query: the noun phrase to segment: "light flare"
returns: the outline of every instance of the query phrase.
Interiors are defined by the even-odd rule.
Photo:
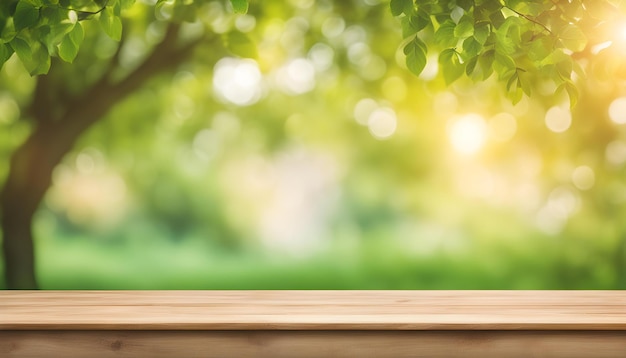
[[[485,142],[487,130],[487,126],[483,117],[477,114],[468,114],[455,120],[448,125],[448,131],[449,139],[454,149],[459,153],[463,155],[472,155],[479,151],[483,146]]]

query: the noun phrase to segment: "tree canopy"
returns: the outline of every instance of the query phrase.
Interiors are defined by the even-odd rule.
[[[592,61],[591,65],[601,78],[610,78],[616,74],[625,75],[626,67],[619,59],[626,54],[623,13],[625,3],[620,0],[569,1],[471,0],[391,0],[390,5],[391,14],[400,17],[404,41],[403,48],[408,69],[419,76],[426,66],[429,49],[438,53],[438,62],[446,83],[450,84],[465,74],[475,81],[483,81],[495,73],[513,103],[519,102],[523,95],[531,96],[533,85],[538,79],[549,79],[557,85],[557,92],[564,91],[569,95],[571,107],[575,105],[579,96],[575,80],[586,75],[586,71],[577,60]],[[122,11],[130,8],[136,0],[9,0],[0,4],[0,68],[15,52],[32,76],[49,72],[51,56],[71,63],[77,55],[84,38],[83,21],[97,21],[104,32],[113,40],[120,41],[122,34]],[[192,22],[197,20],[200,10],[207,1],[155,0],[154,13],[157,20],[179,22]],[[246,35],[238,31],[231,31],[223,37],[224,42],[236,55],[249,56],[254,54],[254,45]],[[247,13],[249,4],[247,0],[231,0],[230,5],[234,13]]]

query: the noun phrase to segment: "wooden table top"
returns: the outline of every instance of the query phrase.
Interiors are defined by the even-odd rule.
[[[626,291],[0,291],[0,330],[626,330]]]

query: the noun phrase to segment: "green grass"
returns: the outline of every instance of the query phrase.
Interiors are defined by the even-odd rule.
[[[37,270],[40,284],[42,289],[610,289],[617,288],[613,273],[605,267],[572,267],[565,264],[559,264],[554,252],[543,250],[540,257],[532,250],[520,250],[513,246],[475,247],[460,253],[435,252],[429,255],[420,255],[392,242],[381,240],[366,240],[360,247],[348,249],[337,246],[312,256],[298,258],[258,252],[242,253],[224,252],[199,240],[173,242],[161,239],[136,241],[102,242],[83,237],[69,238],[50,238],[38,241]],[[579,275],[563,274],[579,271]]]

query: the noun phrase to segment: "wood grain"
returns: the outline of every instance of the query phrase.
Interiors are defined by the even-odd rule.
[[[266,357],[270,358],[345,357],[392,357],[396,358],[411,357],[518,357],[623,358],[626,352],[626,331],[441,331],[121,331],[0,331],[0,356],[10,358],[43,357],[212,357]]]
[[[626,291],[1,291],[0,296],[0,330],[252,330],[441,330],[626,330]]]

